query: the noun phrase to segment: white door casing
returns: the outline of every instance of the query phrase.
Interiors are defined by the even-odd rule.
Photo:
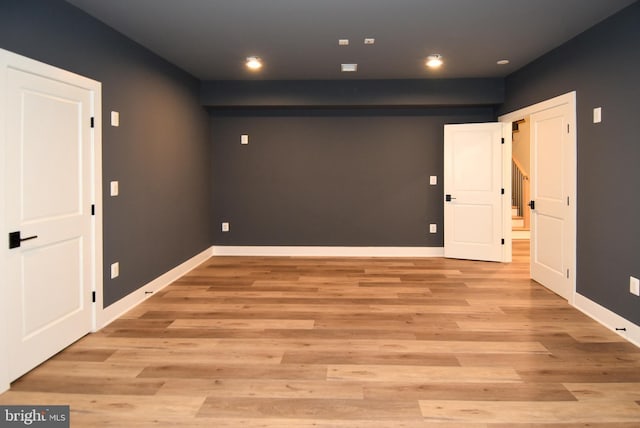
[[[531,128],[531,198],[535,203],[535,209],[531,211],[531,278],[568,300],[570,304],[574,304],[576,289],[576,265],[577,165],[576,110],[576,92],[571,92],[502,116],[498,120],[509,123],[530,116]]]
[[[3,169],[0,184],[2,204],[1,230],[4,237],[2,255],[2,289],[0,293],[3,314],[0,359],[0,392],[8,387],[8,383],[53,355],[91,330],[95,316],[91,292],[101,290],[102,251],[101,236],[101,211],[94,203],[101,195],[100,143],[99,128],[91,128],[91,118],[100,116],[100,83],[5,51],[0,49],[0,135]],[[20,243],[19,247],[9,248],[8,235],[19,231],[22,239],[33,237]]]
[[[478,260],[507,262],[511,260],[511,240],[509,211],[510,181],[505,179],[505,158],[510,155],[511,142],[510,127],[506,133],[506,125],[501,123],[478,123],[474,124],[445,125],[444,134],[444,249],[445,257]]]

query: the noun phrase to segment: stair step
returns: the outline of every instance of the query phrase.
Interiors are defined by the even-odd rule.
[[[513,217],[512,220],[512,227],[519,228],[524,227],[524,219],[521,217]]]

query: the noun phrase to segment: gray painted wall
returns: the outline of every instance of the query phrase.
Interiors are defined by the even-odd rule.
[[[266,81],[203,81],[201,95],[203,104],[214,108],[267,107],[304,107],[308,108],[329,107],[370,107],[374,106],[391,107],[475,106],[498,105],[504,101],[504,80],[496,78],[480,78],[476,79],[433,79],[411,80],[340,80],[324,81],[320,80]]]
[[[97,80],[103,83],[103,108],[104,276],[104,301],[107,306],[210,246],[211,203],[209,116],[199,103],[199,81],[72,6],[60,0],[3,0],[0,4],[0,47]],[[111,110],[120,111],[121,125],[118,129],[108,126],[108,118]],[[110,180],[120,181],[120,196],[112,198],[107,195]],[[108,276],[109,264],[120,261],[120,277],[112,281]]]
[[[358,110],[308,110],[239,112],[231,113],[212,111],[214,231],[214,244],[221,245],[400,246],[439,247],[443,245],[443,126],[447,123],[481,122],[494,120],[493,107],[476,108],[401,110],[362,109]],[[438,234],[428,234],[429,222],[438,224]],[[249,145],[240,145],[240,134],[249,134]],[[223,221],[230,221],[230,232],[223,233],[220,226]],[[438,176],[438,186],[429,186],[429,175]]]
[[[640,298],[629,294],[629,275],[640,278],[640,125],[640,1],[631,6],[510,76],[506,82],[506,101],[501,110],[507,112],[571,91],[577,90],[578,207],[577,226],[577,291],[581,294],[640,326]],[[602,107],[602,124],[592,124],[592,111],[593,107]]]

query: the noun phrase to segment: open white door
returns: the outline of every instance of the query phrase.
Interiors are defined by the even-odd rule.
[[[102,250],[96,247],[95,218],[92,214],[92,206],[95,202],[94,185],[101,180],[95,176],[93,115],[99,111],[100,83],[0,50],[1,69],[0,116],[3,117],[0,142],[6,167],[1,173],[2,194],[6,202],[2,214],[3,249],[2,253],[2,299],[7,333],[1,345],[6,351],[8,381],[14,380],[89,332],[92,327],[92,294],[97,276],[95,258],[100,256]]]
[[[505,158],[510,160],[511,127],[502,123],[480,123],[476,124],[445,125],[444,136],[444,251],[445,257],[489,261],[511,261],[510,209],[510,175],[505,175]],[[508,139],[509,144],[503,144],[503,138]]]
[[[573,235],[574,226],[571,218],[573,186],[575,178],[571,123],[571,112],[568,102],[530,115],[531,129],[531,197],[533,206],[531,210],[531,277],[535,280],[566,299],[570,300],[573,292],[573,282],[570,278],[575,239]]]

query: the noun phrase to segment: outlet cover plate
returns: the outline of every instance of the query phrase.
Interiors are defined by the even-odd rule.
[[[117,278],[119,275],[119,262],[116,262],[111,264],[111,273],[110,275],[111,279]]]

